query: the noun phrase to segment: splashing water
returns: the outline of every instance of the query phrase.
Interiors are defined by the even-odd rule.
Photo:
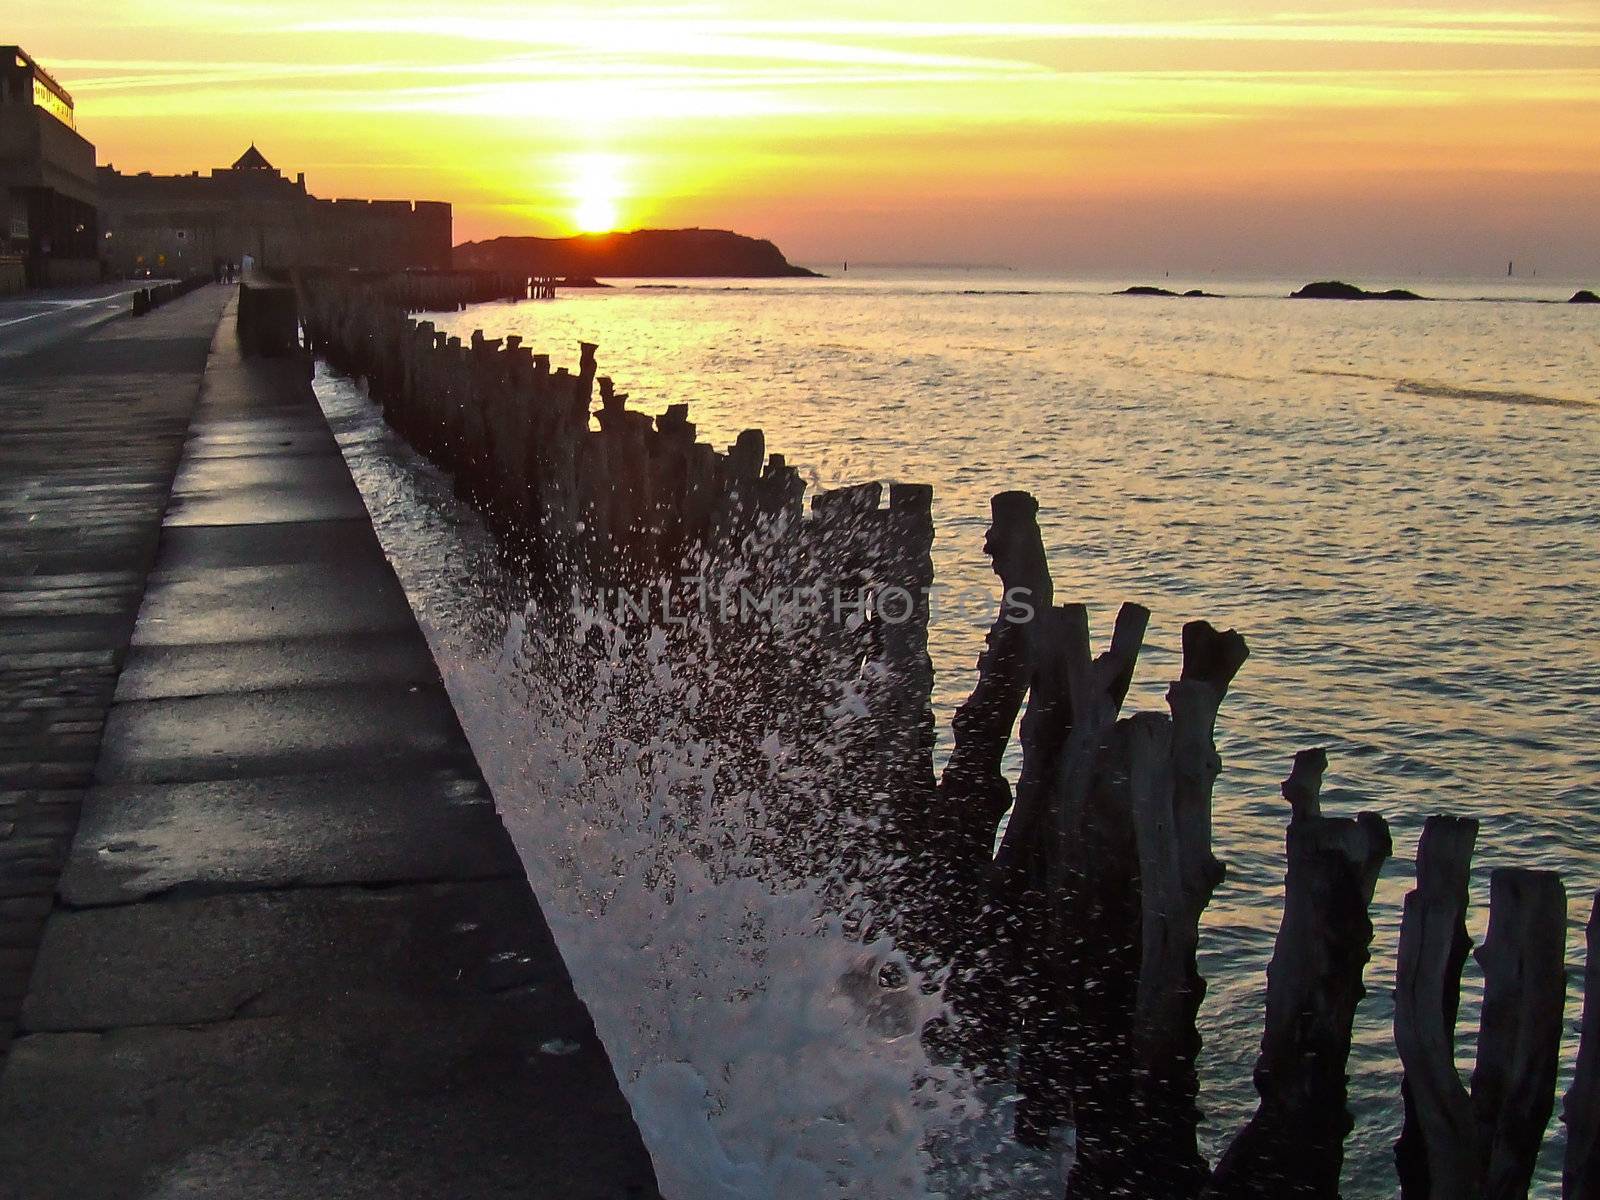
[[[939,997],[902,963],[890,937],[860,932],[876,927],[860,894],[839,895],[849,872],[837,858],[793,853],[794,807],[809,802],[810,848],[850,843],[825,799],[807,794],[780,737],[711,740],[694,727],[694,712],[738,666],[709,653],[674,655],[661,629],[625,629],[597,617],[572,631],[536,603],[516,602],[477,517],[450,496],[448,481],[386,431],[376,412],[348,382],[319,374],[318,393],[441,668],[443,678],[582,998],[589,1006],[670,1200],[902,1200],[956,1196],[1059,1197],[1064,1186],[1061,1156],[1025,1150],[1011,1140],[1010,1094],[929,1058],[918,1031],[943,1010]],[[839,705],[839,738],[848,737],[849,705]]]

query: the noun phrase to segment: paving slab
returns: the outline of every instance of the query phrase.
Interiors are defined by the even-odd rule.
[[[174,496],[169,508],[168,522],[172,525],[199,525],[296,522],[349,519],[366,515],[366,509],[358,494],[347,492],[304,491],[285,486],[281,487],[244,487],[218,494]]]
[[[291,774],[369,764],[375,772],[473,761],[442,684],[363,685],[240,692],[116,704],[109,714],[96,776],[101,783],[175,782]]]
[[[547,1020],[534,1006],[537,992],[517,991],[473,1001],[357,998],[289,1016],[231,1020],[193,1027],[131,1027],[104,1033],[37,1034],[18,1039],[0,1089],[0,1193],[8,1200],[194,1200],[396,1200],[640,1200],[657,1195],[650,1162],[636,1138],[620,1137],[632,1120],[587,1022]]]
[[[200,455],[226,447],[241,447],[257,453],[269,451],[273,447],[286,448],[312,443],[323,445],[332,440],[332,435],[318,413],[297,408],[265,414],[219,417],[196,423],[190,431],[191,450]]]
[[[286,457],[305,455],[321,455],[337,449],[337,442],[326,428],[318,428],[308,424],[290,429],[280,428],[254,436],[228,435],[205,432],[215,426],[191,430],[191,436],[185,450],[185,462],[203,462],[220,459],[269,456]]]
[[[334,447],[326,451],[286,455],[271,453],[221,457],[186,458],[173,483],[174,496],[193,497],[224,495],[246,488],[293,488],[305,490],[351,493],[359,498],[343,459]]]
[[[445,767],[395,774],[339,772],[165,785],[102,786],[89,790],[60,886],[62,901],[73,907],[119,904],[159,895],[343,884],[389,884],[401,881],[459,880],[521,875],[520,864],[479,775],[473,770]]]
[[[365,516],[341,521],[228,525],[173,526],[164,530],[151,581],[188,577],[203,578],[216,568],[322,563],[366,563],[379,570],[386,561],[375,539],[369,519]]]
[[[247,1017],[294,1015],[363,996],[432,999],[488,996],[523,987],[532,993],[525,1013],[555,1025],[583,1027],[587,1020],[548,929],[521,878],[481,882],[407,885],[378,888],[330,887],[240,893],[68,912],[52,921],[41,946],[21,1024],[27,1032],[95,1031],[128,1026],[198,1024]]]
[[[417,627],[404,593],[391,571],[373,572],[371,555],[362,560],[283,563],[265,567],[216,567],[199,576],[173,580],[159,575],[148,585],[132,640],[137,645],[199,644],[296,636],[310,638],[352,634],[412,631]]]
[[[131,646],[117,682],[116,699],[124,701],[283,688],[312,688],[361,683],[433,683],[438,673],[424,637],[415,631],[348,633],[332,636],[289,636],[247,641],[164,645],[137,643]]]

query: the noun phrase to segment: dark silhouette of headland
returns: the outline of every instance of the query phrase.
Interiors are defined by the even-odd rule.
[[[1568,302],[1574,304],[1600,304],[1600,296],[1593,291],[1586,289],[1581,289],[1574,294]]]
[[[1308,284],[1292,294],[1290,298],[1303,299],[1370,300],[1388,300],[1397,301],[1426,299],[1416,293],[1397,288],[1383,291],[1371,291],[1339,281],[1321,281]]]
[[[791,264],[771,241],[752,238],[721,229],[653,229],[553,238],[509,236],[455,246],[455,268],[518,272],[536,276],[579,277],[730,277],[757,278],[818,276],[816,272]]]

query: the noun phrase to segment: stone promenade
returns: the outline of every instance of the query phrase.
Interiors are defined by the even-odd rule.
[[[309,388],[303,361],[240,358],[227,291],[209,287],[138,320],[118,320],[79,342],[21,359],[0,378],[4,606],[0,619],[4,792],[0,828],[0,1019],[16,1028],[0,1077],[0,1200],[157,1198],[536,1197],[614,1200],[657,1195],[649,1158],[457,723],[427,648]]]

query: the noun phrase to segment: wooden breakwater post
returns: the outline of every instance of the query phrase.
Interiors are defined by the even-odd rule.
[[[1600,891],[1592,897],[1591,915],[1587,926],[1584,1001],[1579,1048],[1573,1082],[1566,1096],[1563,1117],[1567,1132],[1567,1148],[1563,1171],[1563,1195],[1566,1200],[1600,1200]]]
[[[1293,810],[1287,837],[1287,869],[1283,917],[1268,974],[1265,1028],[1254,1077],[1261,1101],[1256,1114],[1225,1149],[1204,1195],[1218,1198],[1337,1197],[1344,1141],[1354,1123],[1348,1108],[1345,1073],[1356,1007],[1365,992],[1362,980],[1373,930],[1368,912],[1379,871],[1392,850],[1388,826],[1377,814],[1363,813],[1354,818],[1323,816],[1319,797],[1327,760],[1321,749],[1300,753],[1283,791]]]
[[[408,306],[462,295],[460,287],[322,279],[302,282],[308,338],[333,364],[362,377],[394,428],[448,472],[539,579],[637,584],[691,570],[737,578],[758,596],[775,587],[911,600],[901,622],[866,602],[850,621],[812,612],[750,626],[708,713],[706,734],[754,741],[775,721],[812,789],[772,813],[773,855],[800,875],[827,863],[841,904],[860,894],[876,900],[864,933],[889,923],[919,965],[946,972],[952,1021],[928,1032],[939,1052],[1013,1079],[1020,1097],[1017,1136],[1038,1145],[1069,1125],[1078,1133],[1071,1196],[1336,1196],[1349,1117],[1345,1077],[1354,1011],[1364,991],[1374,879],[1390,848],[1383,819],[1321,812],[1322,753],[1303,752],[1283,788],[1290,805],[1284,909],[1270,971],[1256,1083],[1261,1105],[1213,1168],[1197,1148],[1201,917],[1224,873],[1211,844],[1218,710],[1249,653],[1241,636],[1195,620],[1184,627],[1182,672],[1167,690],[1167,712],[1122,714],[1150,613],[1124,604],[1106,649],[1095,654],[1084,606],[1058,603],[1031,495],[996,495],[987,545],[1003,593],[970,696],[956,714],[950,762],[934,782],[925,589],[932,578],[930,490],[868,484],[816,494],[806,514],[800,476],[752,430],[721,452],[700,441],[682,405],[648,418],[596,370],[596,347],[583,345],[574,372],[510,339],[454,338],[406,315]],[[1453,1026],[1464,949],[1462,825],[1438,823],[1426,837],[1416,912],[1404,925],[1395,1017],[1409,1116],[1396,1161],[1405,1195],[1518,1195],[1552,1111],[1559,1038],[1559,882],[1532,872],[1496,872],[1485,972],[1484,1052],[1464,1109],[1438,1056]],[[1566,1100],[1568,1196],[1595,1196],[1598,1025],[1591,922],[1590,989],[1576,1078]],[[1015,797],[1001,765],[1015,736],[1023,754]],[[1027,597],[1028,619],[1009,621],[1010,599]]]
[[[1437,817],[1429,819],[1419,844],[1416,889],[1406,896],[1397,968],[1395,1039],[1404,1070],[1405,1126],[1395,1154],[1402,1196],[1410,1200],[1526,1196],[1553,1106],[1565,996],[1566,900],[1561,880],[1551,872],[1504,868],[1491,873],[1489,933],[1477,956],[1485,977],[1476,1066],[1469,1091],[1456,1068],[1454,1046],[1460,975],[1471,945],[1465,930],[1468,873],[1477,831],[1476,822]],[[1592,1015],[1596,998],[1586,995],[1586,1024],[1569,1105],[1566,1196],[1582,1195],[1580,1179],[1594,1171],[1596,1064]],[[1588,966],[1592,975],[1598,965],[1591,935]]]

